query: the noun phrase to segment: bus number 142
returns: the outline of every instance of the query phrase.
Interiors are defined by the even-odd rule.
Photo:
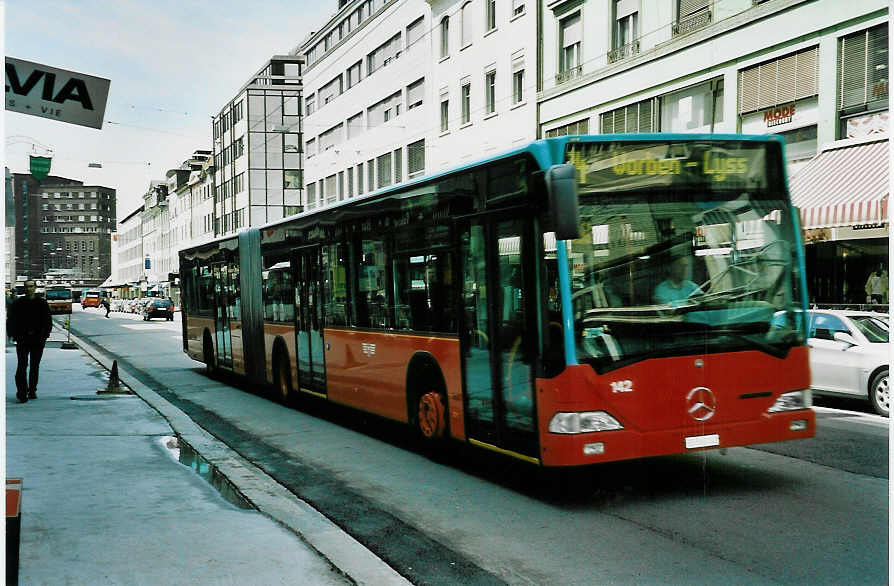
[[[613,381],[610,383],[611,387],[613,393],[627,393],[633,391],[633,385],[631,380],[622,380],[620,381]]]

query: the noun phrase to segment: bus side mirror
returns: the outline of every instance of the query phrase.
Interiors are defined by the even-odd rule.
[[[552,165],[545,173],[545,180],[549,201],[551,217],[557,240],[574,240],[580,237],[579,228],[578,191],[575,176],[575,167],[571,164]]]

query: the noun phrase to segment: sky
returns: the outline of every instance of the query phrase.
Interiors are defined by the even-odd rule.
[[[100,130],[13,112],[4,112],[5,160],[11,172],[28,172],[30,153],[43,155],[49,147],[53,152],[51,174],[116,189],[118,219],[123,219],[141,205],[150,180],[163,180],[168,169],[177,167],[197,149],[211,149],[211,118],[273,54],[288,54],[313,31],[324,25],[337,10],[338,0],[200,0],[189,2],[175,0],[59,1],[11,0],[3,2],[3,51],[8,56],[111,80],[103,126]],[[89,168],[89,163],[100,163],[102,168]]]

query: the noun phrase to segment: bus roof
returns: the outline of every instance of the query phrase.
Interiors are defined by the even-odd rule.
[[[535,140],[523,146],[507,150],[494,155],[439,172],[410,180],[399,184],[378,189],[363,195],[343,200],[332,205],[302,212],[258,226],[258,230],[276,227],[293,220],[326,213],[339,208],[377,199],[388,194],[412,189],[427,183],[524,153],[530,154],[543,171],[562,160],[566,145],[571,142],[647,142],[678,141],[682,142],[721,141],[774,142],[784,145],[784,139],[776,135],[662,133],[623,133],[621,134],[573,135]],[[238,238],[238,234],[253,229],[247,226],[234,234],[223,235],[203,243],[181,249],[180,252],[198,249]]]

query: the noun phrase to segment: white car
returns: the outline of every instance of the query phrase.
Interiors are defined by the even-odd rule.
[[[889,417],[889,327],[886,319],[876,313],[844,310],[809,310],[808,339],[811,373],[811,387],[816,394],[856,397],[868,399],[877,413]]]

